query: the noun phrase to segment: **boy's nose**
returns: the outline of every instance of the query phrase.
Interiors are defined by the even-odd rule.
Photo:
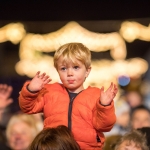
[[[67,75],[70,76],[74,75],[73,74],[73,72],[71,68],[70,67],[67,71]]]

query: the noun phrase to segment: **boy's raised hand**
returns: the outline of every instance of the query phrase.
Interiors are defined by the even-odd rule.
[[[101,88],[101,94],[100,103],[103,105],[108,105],[112,102],[118,91],[118,89],[116,85],[112,83],[111,83],[110,87],[104,92],[104,87]]]
[[[39,70],[31,81],[29,85],[28,84],[28,89],[33,92],[35,92],[39,91],[43,88],[45,84],[48,84],[51,80],[51,78],[47,75],[45,74],[47,73],[42,73],[40,76],[40,72]]]

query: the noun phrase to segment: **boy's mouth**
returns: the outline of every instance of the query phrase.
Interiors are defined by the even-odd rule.
[[[74,82],[74,80],[68,80],[69,84],[73,84]]]

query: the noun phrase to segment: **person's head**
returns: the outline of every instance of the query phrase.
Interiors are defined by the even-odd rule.
[[[144,134],[143,135],[140,131],[136,130],[131,130],[133,131],[128,132],[119,139],[116,144],[114,150],[149,150],[148,145],[147,147],[147,142],[145,137]]]
[[[135,129],[145,127],[150,127],[150,110],[146,107],[143,105],[141,105],[136,107],[132,110],[130,124],[131,122],[131,128]]]
[[[132,109],[133,108],[134,108],[138,106],[142,105],[143,101],[143,98],[140,92],[135,90],[131,90],[133,91],[128,91],[126,94],[126,100]]]
[[[8,143],[11,149],[16,150],[26,150],[27,148],[30,144],[34,138],[42,129],[39,129],[37,120],[36,120],[34,116],[25,114],[14,114],[10,119],[6,128],[6,135]]]
[[[54,57],[54,65],[56,69],[57,70],[61,80],[65,87],[72,92],[81,92],[79,91],[83,90],[83,84],[86,78],[89,74],[91,69],[91,54],[89,49],[81,43],[68,43],[64,45],[63,45],[55,52]]]
[[[74,139],[72,134],[68,128],[65,126],[61,125],[55,128],[47,128],[41,131],[35,138],[29,147],[29,150],[80,150],[80,148],[76,141]]]

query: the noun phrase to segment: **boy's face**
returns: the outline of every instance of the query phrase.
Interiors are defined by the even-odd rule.
[[[71,92],[77,93],[84,89],[83,84],[85,80],[86,76],[87,78],[90,72],[91,68],[87,69],[86,69],[85,65],[81,62],[77,60],[76,61],[76,65],[72,63],[71,62],[66,64],[66,63],[63,62],[63,58],[62,56],[58,59],[57,64],[57,70],[61,80],[64,86]]]

